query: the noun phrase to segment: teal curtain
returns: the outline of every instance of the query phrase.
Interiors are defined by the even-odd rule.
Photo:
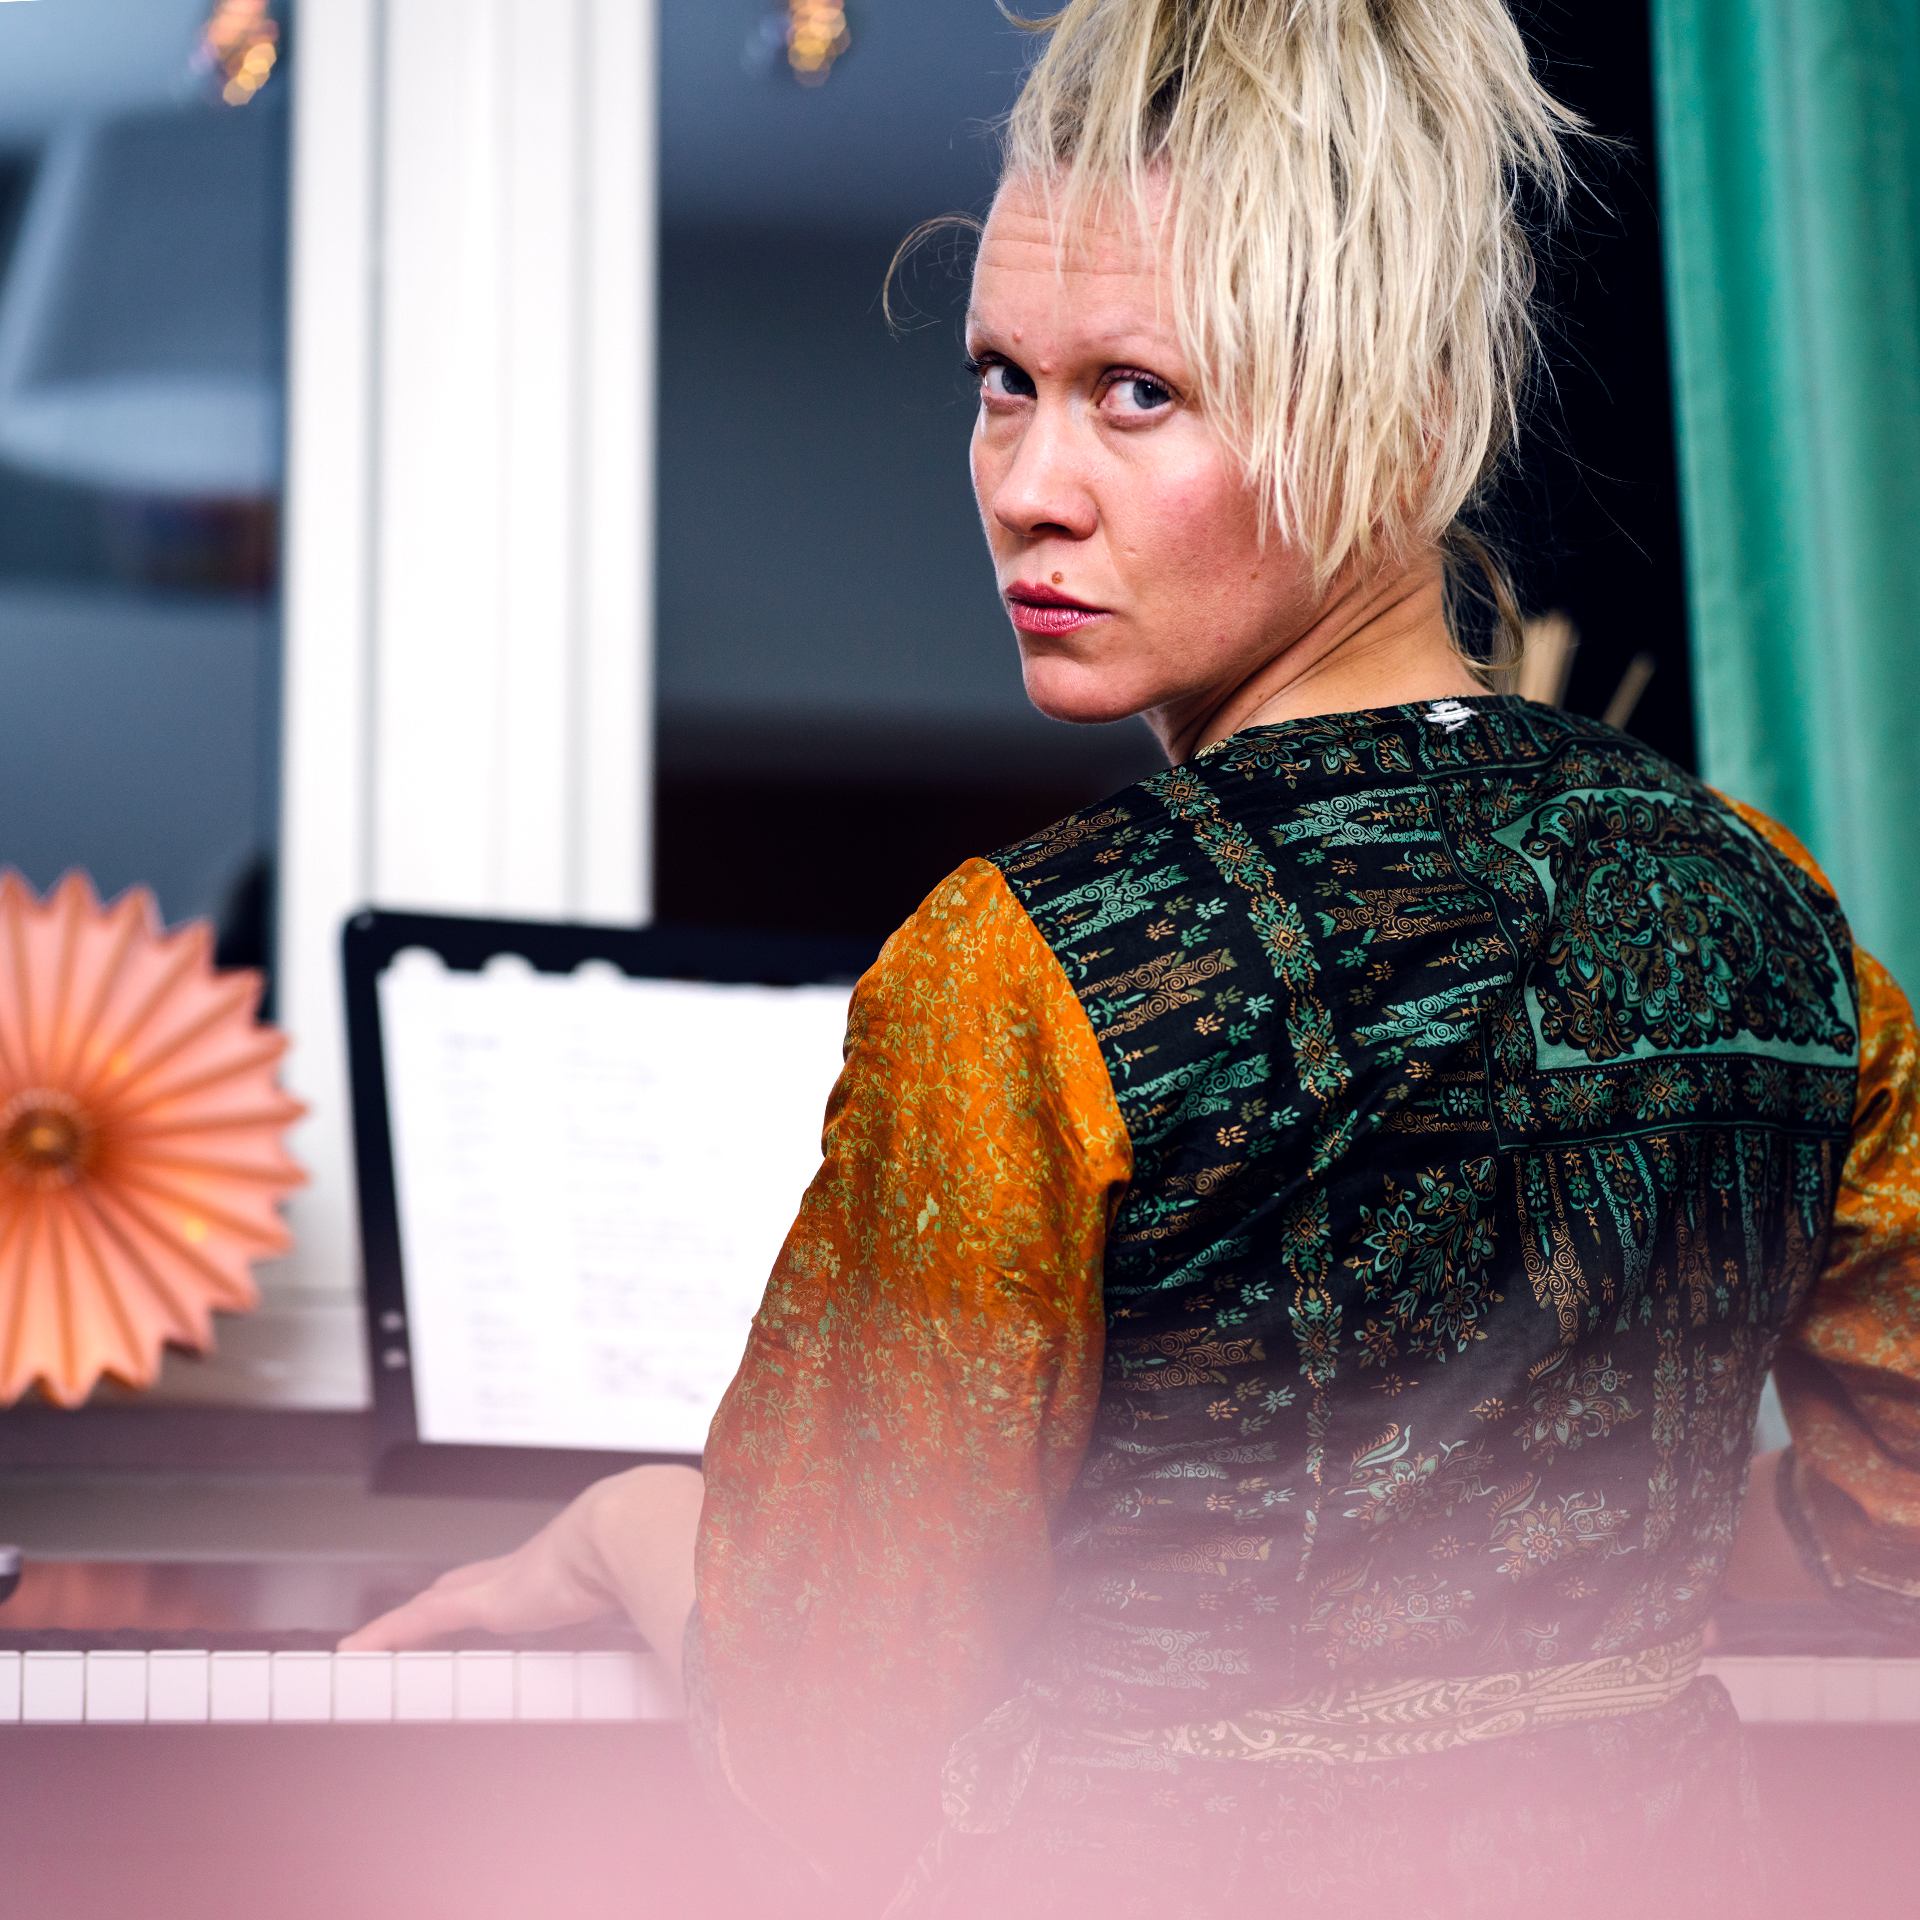
[[[1920,999],[1920,0],[1652,0],[1660,166],[1702,772],[1712,783],[1776,816],[1803,838],[1833,879],[1859,939]]]

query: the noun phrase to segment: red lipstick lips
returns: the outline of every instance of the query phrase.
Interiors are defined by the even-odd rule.
[[[1080,602],[1048,585],[1017,582],[1004,591],[1013,625],[1018,631],[1040,635],[1056,636],[1073,631],[1105,615],[1106,610]]]

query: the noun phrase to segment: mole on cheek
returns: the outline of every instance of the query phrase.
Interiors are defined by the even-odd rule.
[[[1063,573],[1056,571],[1051,575],[1051,583],[1057,586],[1062,584],[1064,577]]]

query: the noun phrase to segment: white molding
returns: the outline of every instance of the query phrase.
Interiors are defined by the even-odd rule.
[[[372,630],[369,585],[377,512],[371,437],[378,404],[374,271],[380,124],[374,105],[382,10],[378,0],[317,0],[303,11],[292,126],[289,362],[283,656],[282,803],[278,901],[278,1016],[293,1038],[283,1078],[311,1109],[292,1143],[312,1182],[288,1207],[297,1251],[260,1271],[266,1315],[297,1293],[349,1294],[358,1278],[338,951],[339,922],[368,894],[369,869],[368,788]],[[352,1383],[352,1400],[365,1399],[364,1363],[344,1352],[330,1371]],[[306,1374],[296,1351],[287,1363]],[[232,1397],[248,1397],[236,1378]]]
[[[653,0],[308,0],[295,67],[283,804],[279,937],[281,1018],[295,1037],[286,1080],[313,1109],[294,1143],[313,1180],[291,1209],[297,1250],[261,1275],[268,1313],[358,1287],[338,962],[340,922],[361,903],[626,922],[648,911],[656,26]],[[286,1393],[300,1405],[343,1398],[340,1355],[321,1386],[308,1338]]]

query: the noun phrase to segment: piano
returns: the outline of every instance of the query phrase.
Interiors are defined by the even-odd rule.
[[[51,1634],[10,1638],[0,1631],[0,1726],[21,1725],[463,1724],[526,1721],[554,1724],[677,1719],[681,1717],[677,1686],[663,1663],[646,1649],[463,1648],[399,1653],[342,1653],[310,1643],[243,1646],[186,1644],[213,1636],[112,1636]]]
[[[0,1889],[9,1910],[84,1920],[124,1911],[131,1886],[147,1920],[338,1920],[457,1914],[464,1920],[520,1920],[530,1910],[581,1920],[726,1920],[766,1910],[733,1878],[725,1832],[702,1797],[667,1669],[630,1635],[606,1625],[506,1646],[475,1638],[417,1654],[338,1655],[337,1636],[430,1577],[433,1566],[308,1561],[96,1562],[38,1560],[0,1616]],[[1751,1727],[1762,1805],[1779,1845],[1779,1917],[1843,1911],[1853,1920],[1908,1920],[1920,1861],[1909,1812],[1920,1795],[1920,1652],[1800,1610],[1726,1608],[1710,1662]]]
[[[0,1549],[0,1589],[12,1579],[20,1590],[0,1603],[0,1726],[260,1726],[672,1722],[684,1714],[678,1684],[668,1665],[617,1620],[503,1643],[472,1634],[434,1649],[393,1653],[338,1653],[339,1637],[433,1578],[433,1566],[380,1564],[35,1562],[10,1575]],[[1754,1726],[1920,1726],[1920,1648],[1801,1607],[1750,1603],[1722,1608],[1703,1671],[1722,1680],[1744,1722]]]
[[[423,1584],[443,1565],[311,1551],[306,1557],[153,1561],[29,1557],[18,1589],[0,1613],[0,1913],[98,1920],[137,1909],[146,1920],[412,1920],[516,1920],[548,1912],[576,1920],[723,1920],[752,1911],[696,1778],[676,1687],[661,1660],[616,1622],[502,1643],[477,1635],[421,1653],[338,1655],[337,1638]],[[428,1551],[490,1549],[476,1523],[452,1544],[445,1514],[411,1516]]]
[[[433,1577],[430,1566],[39,1561],[20,1569],[16,1595],[0,1602],[0,1728],[63,1725],[242,1725],[539,1723],[553,1725],[676,1720],[682,1716],[678,1684],[667,1665],[617,1620],[503,1643],[475,1634],[427,1651],[340,1654],[339,1637]]]

